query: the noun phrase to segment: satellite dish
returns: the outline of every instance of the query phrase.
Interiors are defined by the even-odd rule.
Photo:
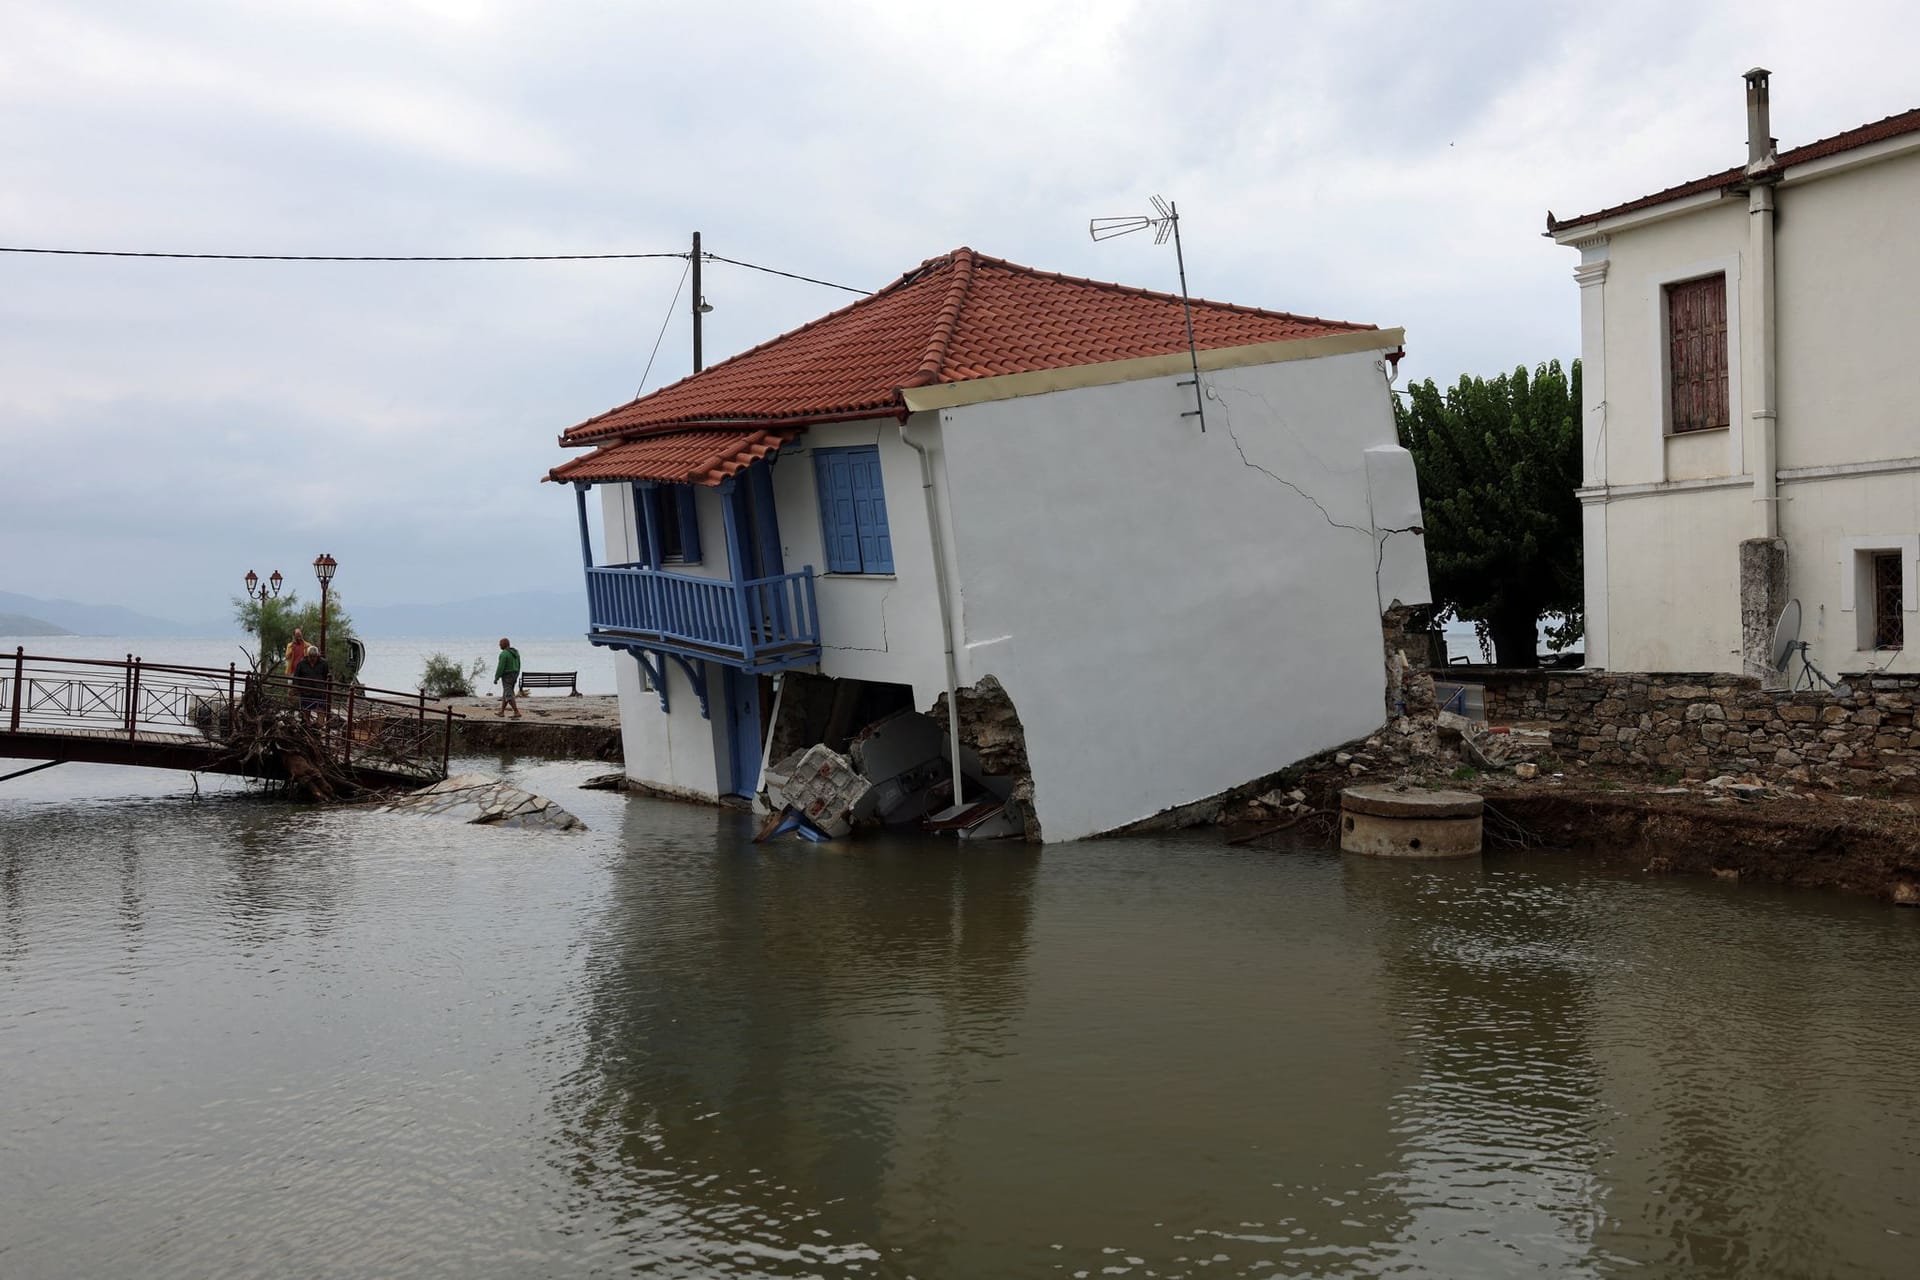
[[[1789,600],[1776,623],[1773,633],[1770,652],[1774,669],[1780,673],[1786,670],[1792,654],[1797,648],[1802,615],[1800,603],[1797,598]]]
[[[1810,644],[1798,638],[1803,614],[1798,598],[1789,601],[1783,609],[1774,629],[1771,645],[1771,657],[1775,672],[1786,673],[1793,654],[1797,652],[1801,660],[1801,674],[1791,685],[1797,691],[1801,686],[1811,691],[1821,686],[1839,698],[1852,695],[1849,685],[1832,681],[1814,665],[1808,655]]]

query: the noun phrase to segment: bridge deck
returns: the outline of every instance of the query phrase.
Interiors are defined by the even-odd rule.
[[[278,781],[287,778],[284,762],[273,756],[250,762],[231,756],[223,745],[195,735],[141,732],[132,737],[102,729],[39,729],[11,733],[0,727],[0,758],[122,765],[252,777]],[[440,779],[439,768],[416,771],[356,763],[345,766],[359,783],[370,787],[415,786]]]

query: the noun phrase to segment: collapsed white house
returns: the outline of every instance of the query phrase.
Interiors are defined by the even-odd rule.
[[[882,818],[914,818],[951,800],[935,783],[958,772],[964,800],[1013,801],[1029,837],[1080,839],[1219,793],[1372,730],[1383,720],[1382,611],[1429,600],[1414,466],[1395,439],[1389,382],[1402,331],[1193,300],[1191,354],[1180,297],[1033,270],[962,248],[925,262],[874,295],[566,431],[562,444],[593,447],[548,475],[576,488],[593,642],[632,656],[618,665],[626,773],[640,787],[701,800],[756,794],[770,765],[813,743],[865,751]],[[596,558],[586,492],[599,488],[601,554]],[[961,724],[944,719],[957,689]]]

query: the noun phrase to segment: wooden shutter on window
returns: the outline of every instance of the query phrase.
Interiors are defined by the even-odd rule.
[[[823,536],[826,548],[829,572],[857,573],[861,571],[861,563],[851,461],[843,451],[820,451],[815,454],[816,472]]]
[[[680,548],[683,561],[688,564],[698,564],[702,559],[695,488],[689,485],[676,487],[676,502],[679,525]]]
[[[1667,286],[1671,430],[1676,433],[1729,426],[1729,391],[1727,359],[1727,316],[1725,275],[1721,274]]]
[[[849,456],[861,560],[864,573],[893,573],[891,543],[877,450],[863,449],[850,452]]]
[[[648,536],[648,487],[635,482],[631,487],[634,518],[634,535],[637,563],[647,568],[657,568],[659,564],[653,545]]]

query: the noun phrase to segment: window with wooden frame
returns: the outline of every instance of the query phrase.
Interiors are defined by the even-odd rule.
[[[692,486],[636,483],[633,488],[636,538],[640,562],[653,569],[667,563],[696,565],[702,560],[695,497]],[[659,546],[650,546],[649,527],[657,533]]]
[[[1903,553],[1896,551],[1881,551],[1872,554],[1871,577],[1874,649],[1903,649],[1904,630],[1903,623],[1904,586],[1903,579]]]
[[[813,450],[823,537],[829,573],[890,574],[895,570],[878,451],[875,445],[849,448],[824,448]]]
[[[1665,285],[1668,351],[1669,430],[1674,434],[1729,426],[1728,314],[1725,273]]]

